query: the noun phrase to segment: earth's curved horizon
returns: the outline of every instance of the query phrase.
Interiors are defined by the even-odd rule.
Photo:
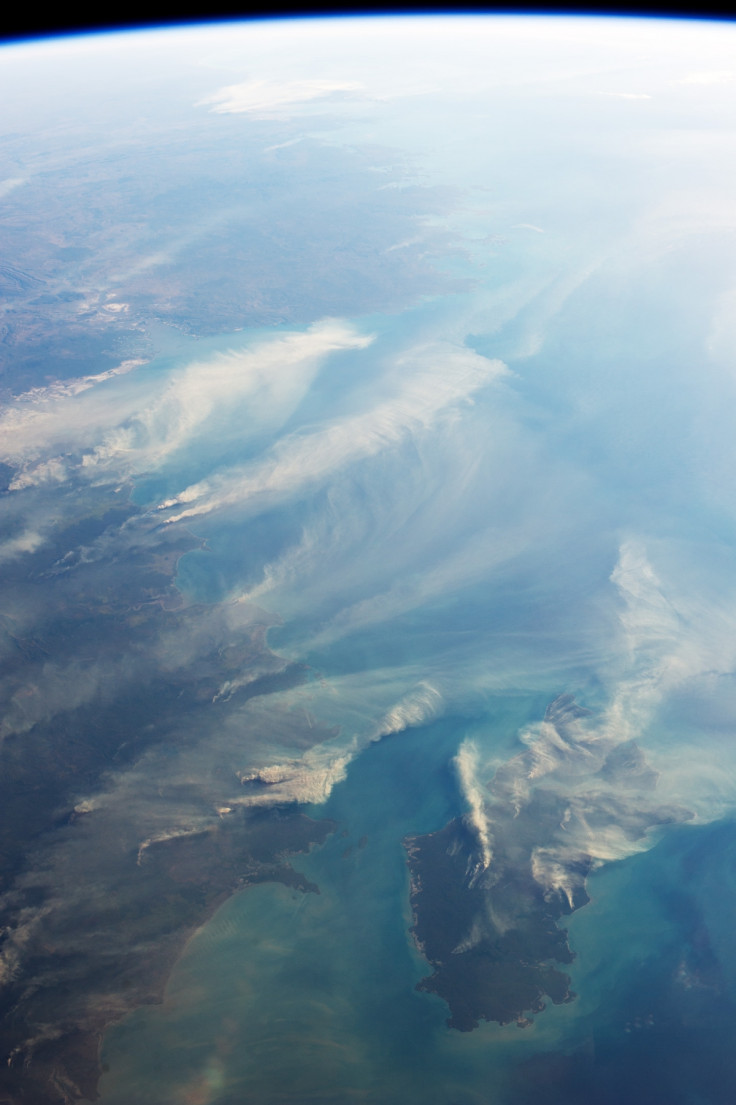
[[[736,29],[733,24],[606,15],[326,16],[93,33],[0,45],[3,96],[0,246],[0,631],[0,1101],[6,1105],[308,1105],[530,1105],[543,1097],[553,1105],[731,1105],[736,1096],[736,954],[730,928],[736,904],[736,522],[733,414],[736,398]]]

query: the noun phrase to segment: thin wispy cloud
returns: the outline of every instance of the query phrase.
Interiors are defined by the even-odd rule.
[[[247,435],[277,430],[302,399],[327,356],[338,351],[366,348],[372,339],[344,323],[329,321],[315,324],[303,332],[280,335],[239,351],[216,354],[207,360],[195,360],[166,374],[150,373],[123,381],[116,378],[133,370],[141,362],[127,362],[120,369],[45,389],[36,389],[19,397],[0,419],[4,459],[19,468],[12,485],[15,490],[47,482],[61,482],[73,474],[77,478],[118,480],[156,469],[218,423],[218,434],[242,441]],[[47,455],[55,449],[64,450],[63,456]]]
[[[281,440],[261,459],[251,465],[235,468],[187,488],[177,496],[161,504],[160,509],[183,508],[168,516],[167,521],[171,523],[236,506],[244,510],[259,510],[291,496],[362,458],[372,455],[430,427],[440,413],[506,373],[506,367],[501,361],[488,359],[467,349],[437,343],[414,351],[397,359],[394,366],[397,379],[401,381],[400,393],[362,413],[340,419],[310,433],[298,433]]]

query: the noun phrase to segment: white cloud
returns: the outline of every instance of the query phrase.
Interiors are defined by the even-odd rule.
[[[703,70],[687,74],[680,83],[702,85],[729,84],[736,80],[736,71],[732,70]]]
[[[0,544],[0,563],[14,559],[25,554],[34,552],[44,543],[45,537],[38,529],[26,529],[20,534]]]
[[[601,92],[597,93],[598,95],[615,98],[634,101],[637,100],[649,100],[652,98],[650,94],[643,93],[612,91],[610,92]]]
[[[68,478],[69,469],[66,461],[60,457],[54,457],[49,460],[36,464],[29,468],[25,468],[16,475],[10,482],[8,486],[10,491],[18,491],[31,487],[54,483],[62,483]]]
[[[12,177],[0,181],[0,198],[4,197],[17,188],[26,183],[26,178],[22,177]]]
[[[226,86],[199,102],[198,106],[211,106],[212,111],[218,113],[246,113],[270,115],[275,112],[342,93],[361,92],[365,87],[359,82],[342,80],[314,79],[275,81],[261,79],[248,81],[233,85]]]

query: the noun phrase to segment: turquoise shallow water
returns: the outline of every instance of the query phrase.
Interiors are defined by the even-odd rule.
[[[294,860],[294,865],[319,885],[320,894],[303,894],[276,884],[253,887],[231,899],[190,942],[169,983],[163,1007],[140,1010],[107,1035],[103,1056],[110,1069],[100,1084],[104,1103],[157,1102],[301,1101],[446,1102],[453,1081],[469,1089],[466,1057],[440,1056],[438,1043],[452,1034],[443,1025],[448,1012],[442,1000],[415,992],[415,984],[428,972],[409,935],[408,873],[402,840],[406,834],[433,831],[461,811],[451,759],[472,724],[465,719],[448,719],[374,743],[353,763],[325,806],[312,808],[311,815],[334,818],[339,827],[324,846]],[[521,698],[500,704],[494,719],[500,734],[513,734],[535,704]]]

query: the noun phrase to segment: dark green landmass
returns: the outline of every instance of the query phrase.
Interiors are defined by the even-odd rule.
[[[555,925],[563,910],[561,901],[545,902],[541,887],[524,871],[507,872],[494,886],[474,877],[477,844],[465,823],[457,818],[438,832],[407,840],[411,881],[411,896],[415,919],[413,933],[419,947],[434,969],[433,975],[419,982],[418,990],[437,994],[448,1002],[451,1014],[447,1024],[464,1032],[476,1028],[481,1020],[527,1024],[527,1014],[543,1011],[545,994],[556,1004],[572,1000],[569,977],[552,964],[573,962],[565,932]]]
[[[0,787],[0,1101],[7,1105],[62,1105],[96,1096],[99,1044],[106,1027],[139,1005],[161,1001],[167,979],[187,940],[233,892],[258,882],[277,881],[309,893],[318,889],[290,866],[288,857],[324,840],[334,826],[300,815],[295,805],[261,807],[251,802],[237,772],[257,759],[270,740],[248,713],[250,705],[306,680],[307,670],[272,653],[265,641],[269,618],[260,611],[238,622],[224,608],[187,603],[173,583],[178,557],[202,543],[189,534],[157,530],[154,542],[147,537],[152,523],[129,504],[111,509],[109,492],[79,487],[67,520],[37,552],[8,565],[0,607],[0,648],[3,658]],[[281,735],[297,749],[324,739],[326,731],[286,712]],[[126,523],[136,529],[128,548],[118,540]],[[35,616],[24,616],[31,600]]]

